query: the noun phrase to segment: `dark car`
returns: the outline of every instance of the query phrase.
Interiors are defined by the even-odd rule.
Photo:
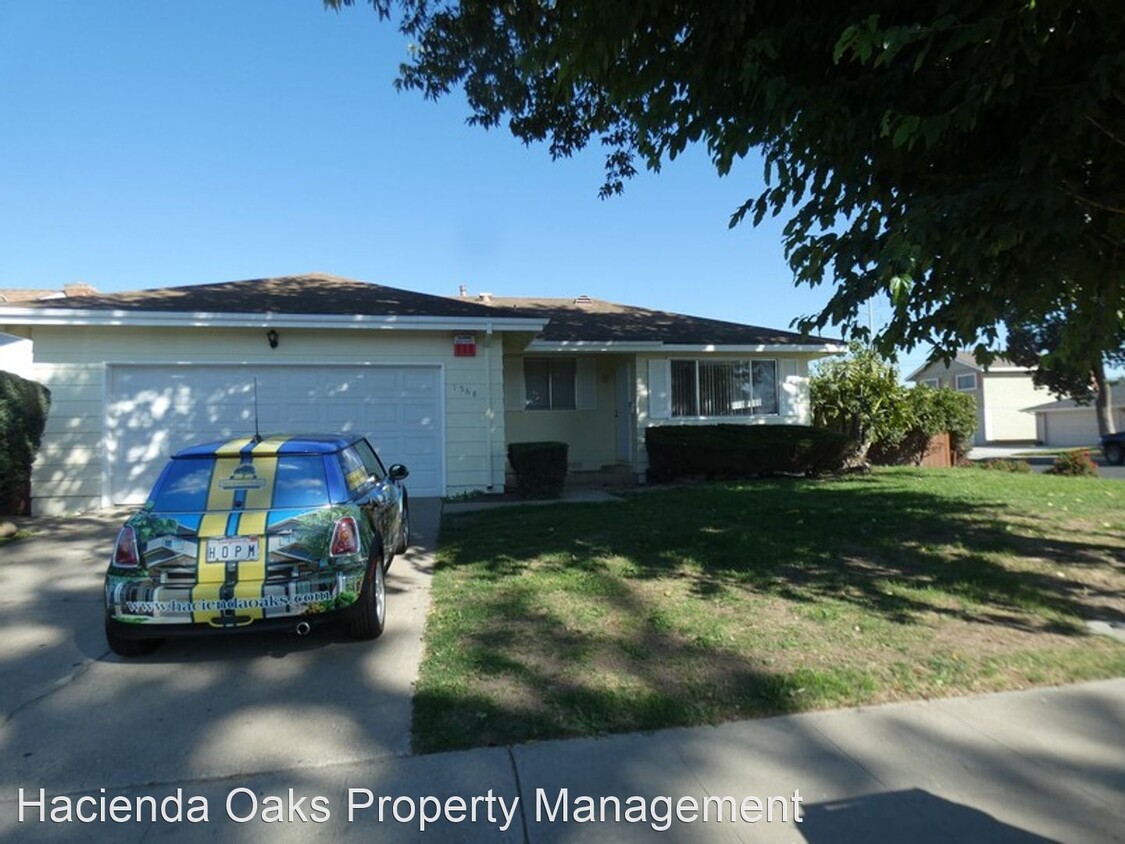
[[[1121,465],[1125,456],[1125,432],[1118,432],[1116,433],[1107,435],[1100,438],[1100,442],[1105,458],[1110,464]]]
[[[374,639],[382,633],[386,616],[385,573],[396,553],[403,553],[409,545],[409,500],[403,481],[409,473],[401,463],[385,467],[368,441],[360,436],[314,435],[273,435],[199,444],[179,451],[168,461],[144,506],[120,528],[105,579],[106,639],[115,654],[134,656],[152,652],[164,636],[288,629],[304,636],[314,625],[332,619],[342,621],[355,639]]]

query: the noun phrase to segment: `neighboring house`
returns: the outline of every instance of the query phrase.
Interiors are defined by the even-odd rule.
[[[1034,416],[1038,440],[1045,445],[1057,447],[1073,447],[1098,445],[1099,433],[1095,409],[1092,404],[1081,405],[1071,398],[1042,404],[1027,408],[1024,412]],[[1111,397],[1110,406],[1116,430],[1125,430],[1125,382],[1119,381],[1109,384]]]
[[[976,399],[978,415],[977,431],[974,436],[974,444],[1033,442],[1037,439],[1034,418],[1023,412],[1026,408],[1049,397],[1049,390],[1034,384],[1031,377],[1032,369],[1018,366],[1005,358],[997,357],[987,369],[978,364],[971,353],[961,352],[947,365],[940,360],[924,365],[908,376],[906,380],[936,388],[945,387],[972,394]]]
[[[32,352],[31,343],[27,338],[0,333],[0,371],[7,371],[24,378],[32,378]],[[82,296],[96,294],[96,289],[84,283],[77,283],[64,286],[63,290],[39,289],[24,289],[0,288],[0,307],[7,305],[17,305],[43,300],[63,298],[67,296]]]
[[[0,306],[0,330],[33,342],[33,377],[53,390],[45,438],[33,474],[33,512],[58,513],[109,505],[142,503],[167,455],[190,441],[247,435],[258,414],[261,432],[329,430],[367,433],[386,459],[408,464],[412,495],[437,495],[504,490],[507,442],[552,439],[567,441],[574,471],[619,466],[640,475],[645,469],[643,430],[650,424],[695,424],[711,421],[763,424],[808,424],[808,363],[843,349],[837,341],[590,300],[531,300],[440,297],[328,276],[313,275],[128,292]]]

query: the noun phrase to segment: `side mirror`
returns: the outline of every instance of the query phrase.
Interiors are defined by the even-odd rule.
[[[400,481],[406,478],[410,474],[406,466],[402,464],[397,463],[391,465],[388,469],[388,475],[392,481]]]

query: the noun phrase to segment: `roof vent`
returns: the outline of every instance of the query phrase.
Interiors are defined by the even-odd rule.
[[[578,305],[589,305],[593,303],[591,297],[586,294],[582,294],[573,299],[573,304]]]

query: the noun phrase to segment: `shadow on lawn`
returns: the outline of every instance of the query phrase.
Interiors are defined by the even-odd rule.
[[[1012,532],[1013,522],[1027,517],[1000,503],[977,504],[857,479],[842,483],[768,481],[742,486],[712,486],[636,496],[620,504],[487,511],[448,521],[442,545],[442,567],[469,567],[474,581],[490,584],[462,597],[483,622],[451,625],[447,642],[431,618],[430,647],[457,649],[458,667],[481,684],[473,690],[425,683],[414,703],[416,750],[659,727],[803,710],[817,705],[854,703],[872,698],[878,682],[863,669],[840,665],[816,669],[771,663],[770,654],[747,653],[676,624],[659,599],[657,581],[685,584],[693,595],[721,601],[727,591],[744,589],[812,607],[843,601],[896,624],[910,625],[937,614],[977,624],[1002,626],[1028,632],[1085,635],[1082,618],[1123,621],[1121,591],[1109,573],[1123,563],[1122,545],[1082,535],[1041,537]],[[577,624],[560,608],[545,609],[536,592],[543,585],[521,575],[529,566],[556,577],[575,614],[600,602],[612,607],[616,625]],[[1092,579],[1082,573],[1104,568]]]
[[[455,565],[472,564],[496,579],[513,575],[535,557],[559,568],[600,571],[606,558],[626,558],[635,578],[687,577],[698,596],[710,597],[737,583],[802,603],[828,598],[853,602],[897,622],[911,623],[920,612],[946,613],[979,623],[989,621],[992,608],[1000,624],[1013,624],[1011,615],[1050,612],[1064,616],[1125,622],[1120,588],[1107,588],[1052,571],[1007,567],[993,558],[997,553],[1059,565],[1123,570],[1125,547],[1093,536],[1037,537],[1011,531],[1014,514],[1005,503],[971,504],[941,496],[865,484],[862,480],[845,485],[776,481],[750,485],[680,490],[660,496],[637,496],[621,505],[574,508],[564,515],[553,509],[492,512],[469,528],[465,542],[456,534],[445,543],[445,558]],[[957,599],[958,606],[940,605],[902,593],[928,590]],[[563,517],[574,529],[556,524]],[[1054,632],[1077,631],[1066,625]]]

